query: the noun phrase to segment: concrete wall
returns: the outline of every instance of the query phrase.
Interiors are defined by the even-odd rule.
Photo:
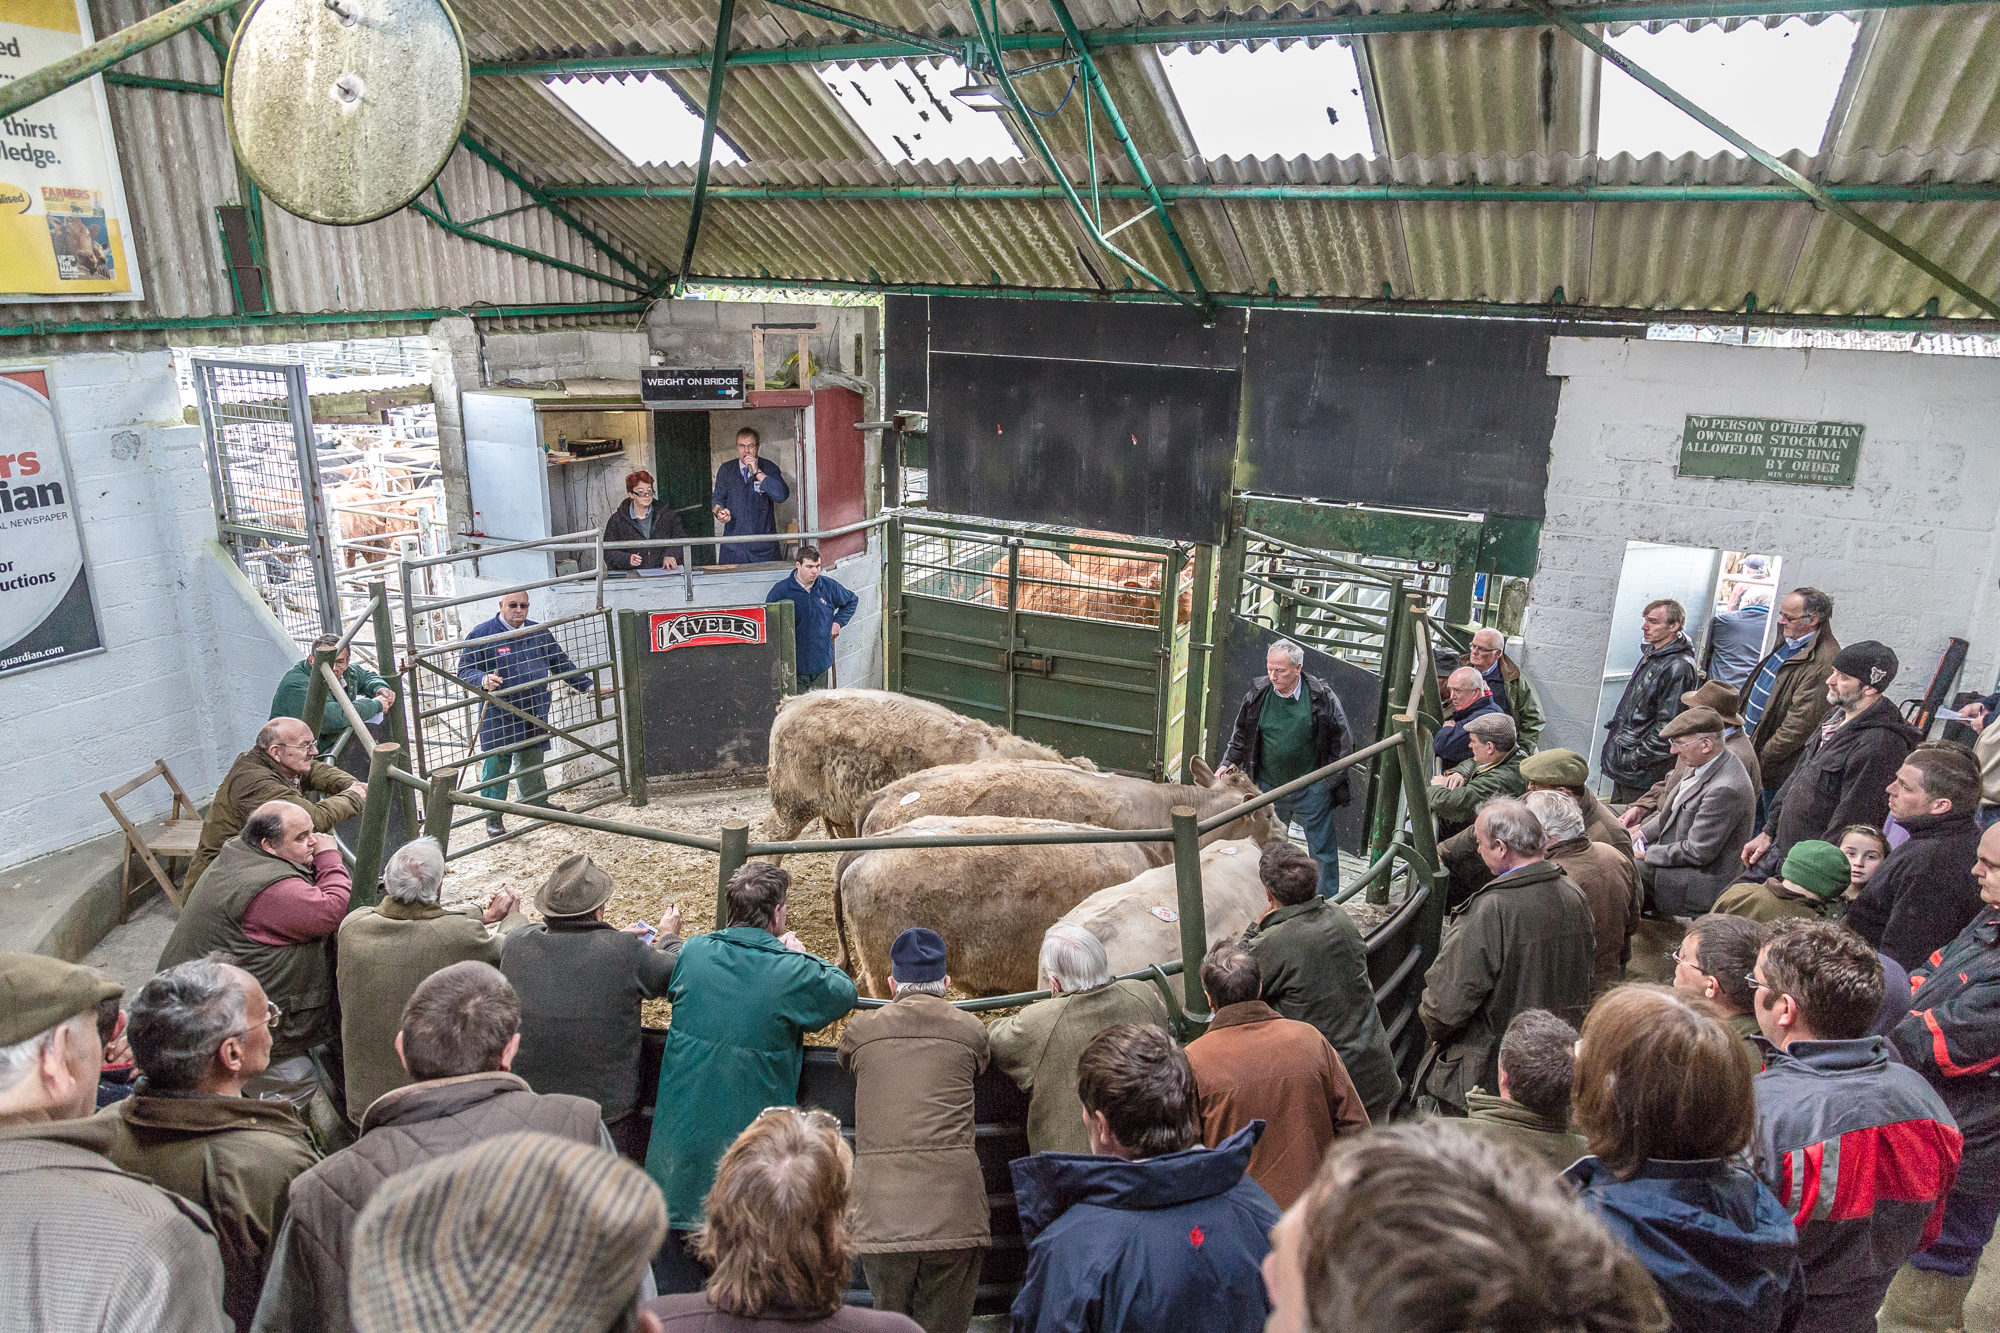
[[[159,352],[68,356],[27,363],[45,365],[74,475],[77,506],[107,651],[0,680],[0,728],[9,738],[0,762],[0,825],[8,832],[0,863],[9,866],[79,843],[116,827],[98,794],[135,776],[156,758],[164,758],[192,796],[204,801],[266,715],[275,680],[293,661],[290,643],[216,542],[199,428],[183,425],[170,354]],[[127,799],[127,812],[145,818],[165,812],[169,797],[164,783],[155,782]]]
[[[1614,602],[1627,540],[1766,552],[1783,557],[1782,589],[1816,585],[1835,600],[1834,630],[1842,643],[1875,638],[1893,647],[1903,664],[1891,698],[1920,696],[1950,636],[1971,641],[1961,686],[1988,689],[1999,665],[2000,469],[1995,467],[1994,421],[2000,414],[2000,361],[1960,357],[1558,337],[1552,341],[1548,373],[1565,377],[1552,444],[1547,516],[1522,637],[1550,719],[1543,743],[1592,753],[1603,743],[1594,721]],[[1863,422],[1867,428],[1854,487],[1834,488],[1676,476],[1684,417],[1691,413]]]

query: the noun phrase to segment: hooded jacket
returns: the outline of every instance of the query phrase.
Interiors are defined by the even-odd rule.
[[[1695,689],[1699,682],[1692,645],[1684,633],[1679,633],[1664,646],[1643,645],[1641,660],[1631,676],[1610,721],[1605,724],[1608,733],[1599,758],[1603,774],[1625,787],[1649,788],[1672,768],[1674,759],[1667,742],[1659,736],[1662,726],[1685,709],[1680,696]]]
[[[1564,1122],[1544,1117],[1518,1102],[1492,1094],[1475,1091],[1468,1093],[1466,1127],[1486,1138],[1515,1145],[1543,1159],[1554,1172],[1560,1173],[1589,1153],[1587,1143],[1583,1135]]]
[[[1200,1330],[1204,1333],[1259,1333],[1270,1309],[1260,1271],[1280,1209],[1246,1172],[1264,1123],[1256,1120],[1213,1149],[1193,1148],[1135,1162],[1115,1157],[1044,1153],[1010,1163],[1028,1261],[1027,1276],[1011,1310],[1012,1333],[1154,1333],[1158,1330]]]
[[[1912,969],[1951,941],[1982,909],[1977,884],[1971,876],[1981,835],[1971,808],[1899,821],[1911,837],[1891,852],[1845,913],[1844,921],[1869,943]]]
[[[1921,732],[1907,723],[1885,697],[1878,700],[1830,733],[1815,733],[1770,804],[1762,830],[1772,835],[1773,845],[1757,868],[1764,873],[1775,873],[1784,856],[1800,841],[1823,840],[1838,843],[1839,830],[1855,822],[1880,827],[1887,813],[1887,788],[1909,752],[1922,738]],[[1772,769],[1766,762],[1766,782]]]
[[[2000,1068],[2000,908],[1988,907],[1952,941],[1913,972],[1910,1011],[1892,1030],[1890,1039],[1902,1061],[1923,1076],[1941,1096],[1965,1142],[1957,1180],[1964,1193],[1980,1197],[2000,1196],[2000,1078],[1994,1075]]]
[[[1546,722],[1537,691],[1531,681],[1504,651],[1492,668],[1482,674],[1494,696],[1517,723],[1517,746],[1525,756],[1535,751]]]
[[[1351,748],[1352,733],[1340,702],[1330,683],[1306,673],[1302,677],[1310,704],[1315,768],[1323,767],[1345,756]],[[1221,765],[1237,767],[1256,781],[1263,781],[1259,773],[1262,739],[1259,727],[1263,702],[1271,687],[1269,675],[1256,677],[1241,703]],[[1332,805],[1345,806],[1351,799],[1348,769],[1324,781]]]
[[[1630,1180],[1621,1180],[1594,1155],[1576,1162],[1564,1175],[1579,1188],[1583,1201],[1653,1275],[1677,1333],[1784,1333],[1803,1328],[1805,1285],[1794,1225],[1773,1193],[1751,1173],[1722,1160],[1646,1161]]]

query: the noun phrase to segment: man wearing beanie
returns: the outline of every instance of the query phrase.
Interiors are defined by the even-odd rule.
[[[1736,852],[1755,825],[1756,791],[1741,762],[1723,747],[1723,720],[1712,708],[1694,707],[1679,714],[1661,728],[1683,777],[1666,792],[1658,811],[1639,827],[1635,844],[1641,877],[1655,910],[1670,916],[1703,915],[1736,875]]]
[[[640,1169],[609,1152],[547,1134],[524,1132],[494,1138],[397,1175],[379,1189],[355,1223],[349,1302],[353,1327],[360,1333],[593,1333],[631,1327],[648,1262],[666,1232],[666,1212],[659,1192]]]
[[[113,1165],[100,1154],[111,1138],[111,1123],[91,1120],[102,1054],[95,1007],[123,989],[93,970],[39,955],[0,953],[0,1066],[0,1329],[166,1329],[219,1333],[231,1327],[222,1310],[223,1273],[220,1252],[207,1215],[201,1209]]]
[[[1848,886],[1851,868],[1844,854],[1833,843],[1809,839],[1796,845],[1784,860],[1779,876],[1760,882],[1737,883],[1718,898],[1712,909],[1716,914],[1738,916],[1765,923],[1793,917],[1817,919],[1825,916]]]
[[[1806,839],[1838,842],[1841,829],[1857,823],[1879,827],[1888,812],[1888,787],[1911,750],[1923,737],[1885,696],[1898,671],[1897,657],[1885,644],[1864,641],[1841,648],[1826,679],[1827,719],[1806,745],[1771,801],[1758,834],[1743,845],[1740,859],[1754,881],[1774,875],[1793,846]]]
[[[974,1141],[974,1079],[989,1063],[988,1035],[983,1023],[947,1002],[946,942],[930,929],[915,926],[902,932],[891,946],[891,1004],[859,1012],[848,1022],[837,1059],[857,1080],[852,1236],[877,1310],[909,1315],[928,1333],[966,1333],[972,1314],[984,1255],[990,1243],[988,1203]]]
[[[1912,750],[1887,788],[1888,809],[1911,835],[1889,855],[1848,910],[1846,923],[1866,940],[1910,970],[1916,968],[1957,935],[1981,910],[1978,888],[1971,875],[1981,833],[1975,818],[1980,795],[1979,763],[1960,747],[1942,743]]]

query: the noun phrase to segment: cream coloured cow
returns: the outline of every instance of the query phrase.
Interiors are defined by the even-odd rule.
[[[812,692],[782,700],[770,733],[768,782],[773,811],[764,824],[762,841],[790,841],[815,818],[822,819],[831,837],[853,837],[858,803],[875,790],[908,774],[941,765],[993,759],[1041,760],[1095,771],[1089,759],[1065,760],[1059,753],[993,725],[959,715],[937,704],[879,690],[840,689]]]
[[[923,925],[940,933],[947,945],[947,970],[957,985],[975,994],[1007,994],[1038,989],[1037,957],[1045,928],[1096,891],[1133,880],[1148,869],[1148,861],[1137,843],[1099,843],[1067,845],[883,849],[843,853],[838,863],[834,907],[844,960],[863,995],[888,997],[890,944],[906,928]],[[1015,835],[1098,830],[1088,825],[1043,819],[977,816],[923,816],[894,831],[895,836]]]
[[[871,794],[855,809],[856,825],[862,836],[881,836],[924,815],[980,815],[1044,817],[1114,829],[1160,829],[1168,827],[1173,806],[1191,806],[1204,819],[1259,795],[1254,784],[1238,770],[1218,777],[1197,757],[1192,768],[1198,785],[1156,783],[1120,775],[1082,771],[1066,764],[1037,761],[986,761],[941,766],[903,777]],[[1282,832],[1270,805],[1203,836],[1203,843],[1242,838],[1254,838],[1259,846]],[[1171,842],[1138,844],[1152,866],[1172,862]]]
[[[1059,919],[1063,922],[1081,925],[1104,943],[1114,977],[1182,957],[1176,871],[1170,864],[1152,868],[1130,881],[1094,892]],[[1203,848],[1200,858],[1207,947],[1239,938],[1267,907],[1267,896],[1258,874],[1261,845],[1250,838],[1215,842]]]

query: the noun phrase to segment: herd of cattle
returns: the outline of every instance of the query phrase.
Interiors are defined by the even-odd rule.
[[[761,840],[788,841],[817,818],[832,837],[1034,835],[1102,829],[1162,829],[1174,806],[1190,806],[1204,819],[1258,795],[1240,771],[1217,776],[1195,759],[1196,788],[1102,773],[1087,758],[1072,758],[932,703],[885,691],[839,689],[799,695],[782,702],[770,736],[769,783],[773,810]],[[1161,842],[856,850],[840,855],[833,901],[843,960],[864,995],[887,997],[890,944],[906,926],[928,925],[947,940],[949,973],[960,988],[976,995],[1010,994],[1038,989],[1037,959],[1043,932],[1058,920],[1079,924],[1105,942],[1114,975],[1181,957],[1172,844]],[[1262,846],[1286,831],[1267,805],[1203,837],[1202,878],[1208,944],[1239,937],[1266,903],[1256,868]]]

